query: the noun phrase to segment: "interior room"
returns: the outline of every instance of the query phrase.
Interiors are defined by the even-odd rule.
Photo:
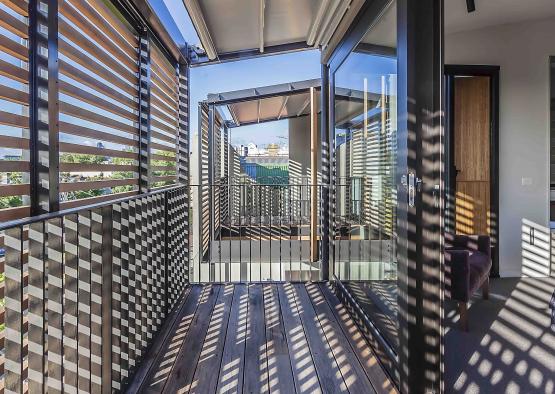
[[[446,141],[446,181],[448,188],[446,227],[446,249],[445,352],[446,390],[454,392],[549,392],[554,389],[555,339],[550,327],[549,303],[555,284],[549,241],[551,236],[550,215],[550,162],[551,158],[550,97],[550,58],[555,52],[555,9],[551,1],[476,1],[474,12],[467,9],[465,2],[449,0],[445,4]],[[462,275],[455,267],[468,262],[471,276],[461,282]],[[490,256],[490,266],[477,262],[480,254]],[[466,286],[470,294],[460,294],[460,285]],[[484,237],[460,237],[466,233]]]

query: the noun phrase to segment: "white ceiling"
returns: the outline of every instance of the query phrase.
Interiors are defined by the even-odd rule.
[[[483,28],[491,26],[534,20],[555,16],[555,0],[475,0],[476,11],[471,13],[467,12],[465,0],[445,0],[445,28],[446,34]]]

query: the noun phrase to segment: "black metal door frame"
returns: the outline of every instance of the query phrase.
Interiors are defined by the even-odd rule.
[[[444,198],[442,180],[443,170],[443,0],[397,0],[398,117],[397,172],[396,176],[398,207],[397,222],[399,350],[398,354],[384,342],[368,317],[334,276],[334,281],[362,324],[383,365],[394,363],[392,375],[402,393],[430,393],[443,392],[443,329],[442,325],[443,301],[443,221]],[[349,30],[323,70],[323,79],[329,86],[328,116],[329,122],[323,136],[323,163],[327,163],[330,188],[329,210],[324,209],[325,222],[329,223],[329,268],[333,276],[335,252],[333,230],[335,204],[334,175],[334,101],[335,73],[391,0],[376,0],[365,4]],[[414,202],[409,203],[408,179],[414,179]]]
[[[492,65],[445,65],[444,69],[445,75],[446,100],[445,109],[446,113],[445,130],[445,181],[446,189],[446,207],[445,211],[446,219],[452,221],[454,226],[455,214],[453,205],[455,200],[454,193],[455,189],[454,154],[455,145],[454,136],[454,77],[459,76],[486,76],[490,78],[490,133],[489,137],[490,145],[490,210],[491,214],[490,235],[492,239],[492,267],[491,276],[499,278],[499,80],[500,66]],[[454,231],[453,227],[449,228],[449,224],[446,221],[446,231]]]

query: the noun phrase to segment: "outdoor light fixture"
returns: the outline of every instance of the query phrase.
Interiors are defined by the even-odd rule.
[[[475,0],[466,0],[467,8],[468,13],[474,12],[476,8],[475,7]]]
[[[206,52],[209,59],[213,60],[217,58],[217,51],[214,45],[208,29],[201,9],[198,3],[198,0],[183,0],[185,6],[189,14],[193,24],[197,32],[203,47]]]

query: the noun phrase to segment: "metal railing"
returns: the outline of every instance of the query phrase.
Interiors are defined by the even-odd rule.
[[[191,281],[200,282],[290,281],[321,280],[321,266],[318,256],[318,252],[321,236],[319,197],[322,193],[322,185],[298,184],[260,184],[243,182],[239,184],[191,185],[192,231]],[[316,212],[311,211],[312,196],[316,192]]]
[[[0,283],[2,302],[0,309],[1,322],[0,385],[8,392],[66,392],[106,392],[122,390],[132,377],[151,342],[188,283],[188,186],[179,186],[109,202],[34,217],[0,225],[0,269],[2,276]]]

